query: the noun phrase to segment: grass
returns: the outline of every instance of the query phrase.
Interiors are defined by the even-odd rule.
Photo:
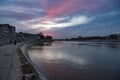
[[[36,80],[36,76],[34,75],[32,75],[30,80]]]
[[[23,65],[22,66],[22,73],[25,74],[30,74],[35,73],[33,71],[33,67],[29,64],[25,64]]]
[[[20,62],[23,64],[27,62],[28,62],[24,55],[19,47],[20,47],[20,45],[17,49],[17,51],[20,57]]]
[[[20,57],[20,60],[22,64],[26,63],[27,61],[25,57]]]
[[[22,74],[34,74],[29,77],[25,76],[22,76],[22,80],[26,80],[27,77],[27,80],[37,80],[38,76],[36,75],[35,70],[32,65],[28,62],[21,50],[20,47],[24,44],[22,44],[18,46],[17,51],[19,55],[21,64],[23,64],[21,66],[22,70]]]

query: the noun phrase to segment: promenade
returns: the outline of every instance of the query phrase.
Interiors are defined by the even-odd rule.
[[[22,76],[20,64],[19,56],[17,52],[16,51],[17,45],[7,45],[3,46],[0,46],[0,80],[22,80]]]

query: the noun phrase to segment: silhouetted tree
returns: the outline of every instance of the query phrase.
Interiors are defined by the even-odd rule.
[[[52,36],[47,35],[45,38],[48,40],[52,40]]]
[[[42,32],[38,33],[38,35],[39,35],[41,39],[45,39],[45,37]]]

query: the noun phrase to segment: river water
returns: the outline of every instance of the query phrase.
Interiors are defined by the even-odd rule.
[[[38,69],[42,74],[43,77],[44,75],[44,80],[120,80],[120,44],[114,43],[105,43],[87,42],[55,42],[47,44],[45,46],[41,46],[35,45],[37,46],[31,46],[28,51],[30,58],[37,67]]]

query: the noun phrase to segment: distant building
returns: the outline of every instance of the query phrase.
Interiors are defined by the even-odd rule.
[[[16,33],[16,38],[18,42],[32,42],[37,41],[41,39],[39,35],[35,34],[32,34],[20,32],[18,33]]]
[[[5,34],[14,34],[15,32],[15,27],[8,24],[0,24],[0,33],[4,35]]]
[[[14,26],[12,26],[8,24],[0,24],[0,45],[4,45],[7,44],[12,43],[15,39],[16,32],[14,31],[16,31]]]
[[[42,34],[43,35],[39,34],[33,34],[20,32],[18,33],[16,32],[16,28],[15,27],[8,24],[0,24],[0,45],[4,45],[11,44],[18,42],[29,42],[27,43],[31,42],[35,42],[38,41],[36,42],[43,40],[44,39],[44,35]],[[53,37],[49,36],[46,38],[50,40],[50,39]]]

